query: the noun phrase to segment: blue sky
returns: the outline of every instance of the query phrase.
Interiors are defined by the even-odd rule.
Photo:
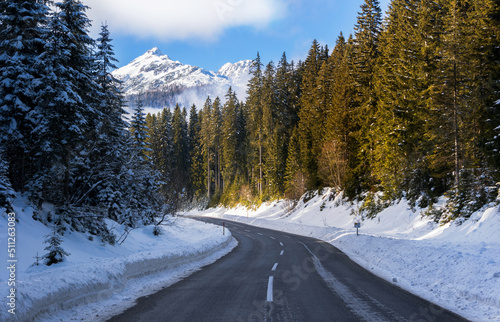
[[[177,0],[88,0],[83,2],[90,7],[88,14],[93,21],[92,35],[96,37],[97,31],[103,20],[108,23],[114,42],[116,56],[119,60],[118,67],[123,66],[153,47],[157,47],[171,58],[186,64],[194,65],[216,71],[225,63],[248,59],[254,59],[259,51],[263,62],[278,61],[285,50],[289,59],[297,60],[304,59],[314,38],[322,44],[327,44],[332,48],[341,30],[346,37],[352,32],[363,0],[185,0],[181,3]],[[386,11],[389,0],[381,0],[382,11]]]

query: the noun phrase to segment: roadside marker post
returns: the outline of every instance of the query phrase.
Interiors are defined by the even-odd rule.
[[[359,235],[358,229],[361,227],[359,226],[361,226],[359,222],[355,222],[354,225],[355,229],[356,227],[356,233],[358,237]]]

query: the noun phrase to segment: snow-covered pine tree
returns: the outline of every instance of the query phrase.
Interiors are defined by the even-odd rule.
[[[37,94],[35,88],[40,82],[39,78],[41,72],[36,64],[37,59],[44,49],[44,38],[47,33],[46,22],[49,10],[44,1],[27,0],[23,1],[1,1],[0,10],[0,144],[5,150],[4,156],[10,167],[8,175],[15,190],[24,190],[28,180],[36,170],[34,159],[38,147],[31,138],[31,134],[37,123],[37,119],[32,117]]]
[[[65,251],[61,246],[62,242],[62,236],[58,232],[57,226],[54,222],[51,234],[45,236],[46,238],[44,243],[49,245],[45,249],[47,252],[43,257],[45,265],[50,266],[50,265],[59,263],[64,261],[65,257],[71,255]]]
[[[122,137],[127,124],[123,121],[122,116],[127,112],[122,108],[126,105],[120,88],[121,82],[112,76],[111,72],[118,67],[114,63],[118,61],[115,56],[109,30],[107,24],[102,24],[101,29],[100,36],[97,40],[97,51],[95,55],[96,73],[96,81],[100,89],[102,95],[98,107],[99,111],[103,114],[103,128],[101,132],[105,135],[111,138],[115,138]]]
[[[37,109],[34,114],[38,118],[36,127],[32,134],[39,149],[39,156],[42,170],[35,179],[39,183],[37,187],[43,191],[42,195],[43,199],[59,204],[67,204],[75,201],[74,193],[82,190],[78,178],[88,165],[84,164],[88,149],[85,145],[88,141],[86,135],[91,132],[92,120],[98,119],[92,97],[100,97],[92,77],[92,73],[89,55],[91,42],[87,32],[89,21],[85,14],[85,7],[74,1],[65,1],[58,4],[58,11],[53,12],[49,25],[51,32],[47,38],[44,52],[38,59],[39,65],[43,70],[41,81],[37,94]]]
[[[111,70],[117,67],[113,63],[117,61],[115,57],[108,27],[104,23],[101,27],[100,36],[97,40],[97,51],[95,55],[95,64],[96,68],[95,75],[100,91],[98,110],[101,116],[100,122],[94,128],[93,147],[90,156],[94,170],[97,174],[95,182],[100,182],[100,188],[97,195],[98,203],[105,207],[107,216],[113,220],[117,220],[123,203],[123,183],[121,179],[122,166],[126,161],[126,132],[127,124],[121,117],[126,113],[123,108],[125,104],[120,88],[121,83],[111,75]]]

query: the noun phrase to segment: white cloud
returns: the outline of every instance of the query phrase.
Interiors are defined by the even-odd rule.
[[[263,27],[280,16],[286,10],[282,0],[138,0],[88,0],[83,2],[91,8],[87,13],[89,18],[93,20],[93,25],[99,27],[105,20],[113,31],[144,37],[155,37],[162,40],[174,40],[191,38],[204,39],[216,38],[224,29],[237,26],[252,26],[258,28]]]

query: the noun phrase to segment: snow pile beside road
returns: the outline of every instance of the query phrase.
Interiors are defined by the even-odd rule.
[[[18,198],[14,205],[14,212],[18,221],[15,225],[15,252],[16,256],[15,273],[15,315],[8,312],[9,307],[4,303],[0,312],[0,320],[65,320],[86,317],[90,320],[102,319],[131,305],[137,297],[146,295],[173,283],[193,271],[216,260],[229,252],[237,244],[229,233],[223,235],[221,227],[183,218],[176,218],[175,222],[162,226],[162,235],[154,237],[152,226],[133,230],[122,245],[104,245],[96,238],[93,242],[91,235],[66,231],[62,246],[66,252],[70,253],[65,262],[48,267],[44,265],[34,266],[35,256],[42,256],[47,245],[43,243],[45,236],[51,233],[49,228],[32,219],[33,210],[22,200]],[[3,250],[0,254],[3,264],[8,264],[7,240],[8,220],[4,213],[0,218],[0,239]],[[10,292],[9,280],[12,276],[8,270],[4,269],[0,271],[1,298],[6,299]],[[110,221],[108,225],[114,225],[118,236],[124,229]]]
[[[384,210],[375,219],[362,221],[358,237],[353,224],[361,218],[350,215],[358,206],[343,201],[339,195],[335,197],[329,189],[322,194],[316,195],[307,202],[300,201],[293,211],[289,212],[289,202],[282,201],[264,205],[255,211],[249,211],[245,208],[229,209],[218,208],[191,214],[211,216],[243,222],[259,226],[317,238],[329,242],[340,249],[363,267],[411,292],[474,321],[500,320],[500,207],[496,206],[477,212],[468,220],[460,225],[453,223],[440,226],[428,218],[422,218],[419,211],[413,212],[407,204],[403,201]]]

